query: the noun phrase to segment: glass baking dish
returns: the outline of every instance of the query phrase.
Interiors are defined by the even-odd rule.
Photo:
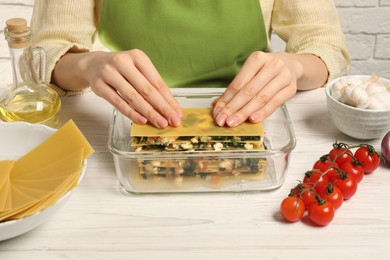
[[[131,132],[132,121],[118,111],[114,110],[110,127],[108,145],[110,151],[113,155],[116,172],[121,186],[125,192],[136,194],[158,193],[209,192],[232,192],[263,191],[275,189],[281,186],[284,182],[289,164],[290,154],[296,143],[295,137],[286,106],[282,105],[263,122],[265,150],[232,150],[210,151],[154,151],[136,152],[131,146],[132,141]],[[183,107],[210,107],[211,102],[222,93],[224,89],[172,89],[172,92]],[[262,167],[261,171],[256,171],[251,174],[237,174],[237,171],[232,170],[231,174],[226,174],[226,166],[223,174],[218,172],[211,174],[198,172],[194,174],[193,169],[187,165],[195,165],[194,161],[198,165],[216,164],[222,166],[230,163],[235,165],[253,162]],[[157,171],[152,177],[141,174],[141,165],[170,165],[183,166],[183,164],[188,166],[181,169],[180,174],[167,175]]]

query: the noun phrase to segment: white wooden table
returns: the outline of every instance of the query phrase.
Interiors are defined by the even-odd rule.
[[[307,220],[292,224],[284,223],[279,214],[279,206],[282,199],[319,157],[328,152],[335,139],[349,143],[359,143],[342,134],[333,126],[327,113],[324,88],[312,91],[299,93],[287,104],[297,139],[297,145],[293,152],[286,182],[281,188],[270,192],[243,194],[191,194],[169,195],[127,195],[120,192],[112,157],[107,148],[108,130],[112,109],[108,103],[91,93],[80,96],[63,98],[61,117],[63,123],[71,117],[84,133],[96,151],[89,159],[86,175],[66,205],[47,222],[29,233],[0,243],[0,259],[187,259],[390,259],[390,169],[382,166],[373,174],[365,176],[355,196],[341,206],[331,224],[325,227],[314,227]],[[375,148],[380,149],[380,140],[369,141]]]

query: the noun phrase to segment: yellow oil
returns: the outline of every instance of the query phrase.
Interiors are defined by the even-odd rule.
[[[22,121],[32,123],[43,124],[52,127],[58,127],[58,118],[57,116],[61,107],[61,101],[56,92],[50,88],[43,86],[43,90],[41,85],[39,91],[20,91],[15,94],[12,94],[5,104],[0,104],[0,120],[11,122]]]

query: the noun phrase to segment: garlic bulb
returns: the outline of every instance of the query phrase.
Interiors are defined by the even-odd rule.
[[[332,88],[331,93],[331,94],[336,100],[340,101],[345,87],[352,85],[361,85],[362,83],[363,82],[356,77],[351,76],[347,78],[343,78],[336,82],[335,83]],[[341,102],[345,103],[342,101],[341,101]]]
[[[371,96],[372,95],[379,92],[384,92],[386,91],[386,87],[383,83],[379,82],[376,82],[369,84],[366,89],[367,93]]]
[[[371,109],[390,109],[390,92],[386,91],[382,92],[377,92],[371,95],[370,96],[369,104],[368,108]]]
[[[352,76],[347,78],[343,78],[334,84],[331,90],[331,95],[337,100],[348,105],[360,108],[377,109],[390,109],[390,85],[386,86],[383,82],[381,82],[379,76],[373,75],[369,79],[365,81],[361,80],[356,77]]]
[[[342,95],[342,91],[344,88],[344,87],[348,85],[348,81],[347,83],[345,80],[341,80],[337,82],[333,85],[331,92],[331,94],[336,100],[340,101]]]
[[[348,105],[360,108],[367,108],[369,104],[369,96],[366,90],[361,87],[360,85],[354,85],[349,85],[347,86],[343,89],[340,101]]]

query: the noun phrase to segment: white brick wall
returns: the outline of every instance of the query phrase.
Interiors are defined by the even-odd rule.
[[[337,5],[343,30],[346,35],[347,43],[352,60],[350,74],[370,74],[375,73],[384,77],[390,78],[390,0],[366,0],[346,1],[340,0],[335,2]],[[351,5],[347,5],[343,2],[349,2]]]
[[[371,74],[375,73],[386,78],[390,78],[390,0],[333,0],[336,6],[340,16],[341,25],[346,37],[348,47],[352,60],[350,74]],[[8,62],[8,48],[5,42],[3,32],[3,28],[7,19],[13,17],[23,17],[30,21],[32,10],[34,0],[0,0],[0,74],[4,78],[0,78],[0,82],[8,81],[8,75],[10,75],[10,67],[3,65]],[[272,42],[274,46],[274,50],[283,50],[284,45],[277,37],[273,37]]]
[[[349,52],[352,60],[350,74],[377,74],[383,77],[390,78],[390,0],[333,0],[336,6],[339,14],[342,28],[345,35]],[[284,45],[276,36],[272,41],[275,46],[275,50],[282,50]]]

